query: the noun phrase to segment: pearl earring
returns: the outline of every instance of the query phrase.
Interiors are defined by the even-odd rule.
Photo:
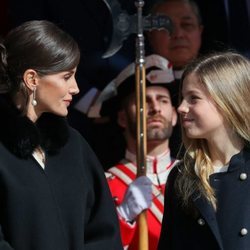
[[[32,97],[32,101],[31,102],[33,106],[36,106],[37,105],[36,96],[36,87],[34,87]]]

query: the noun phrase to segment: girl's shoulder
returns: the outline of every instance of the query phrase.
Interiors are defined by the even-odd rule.
[[[177,177],[177,176],[181,175],[183,167],[183,160],[179,160],[172,169],[169,174],[167,182],[167,185],[172,186],[173,186]]]

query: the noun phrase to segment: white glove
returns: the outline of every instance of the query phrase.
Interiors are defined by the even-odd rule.
[[[123,201],[117,208],[117,210],[120,216],[126,220],[131,222],[144,210],[150,207],[152,203],[152,184],[151,180],[147,177],[145,176],[141,176],[131,183],[128,188],[125,194]]]

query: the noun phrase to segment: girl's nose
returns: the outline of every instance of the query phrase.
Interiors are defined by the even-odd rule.
[[[186,113],[188,113],[189,110],[188,105],[184,102],[186,101],[182,101],[178,108],[177,107],[177,112],[181,114]]]

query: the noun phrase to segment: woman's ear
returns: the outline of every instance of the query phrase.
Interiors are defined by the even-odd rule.
[[[36,87],[37,87],[37,73],[35,70],[31,69],[28,69],[24,72],[23,77],[23,81],[25,85],[28,89],[32,90]]]

